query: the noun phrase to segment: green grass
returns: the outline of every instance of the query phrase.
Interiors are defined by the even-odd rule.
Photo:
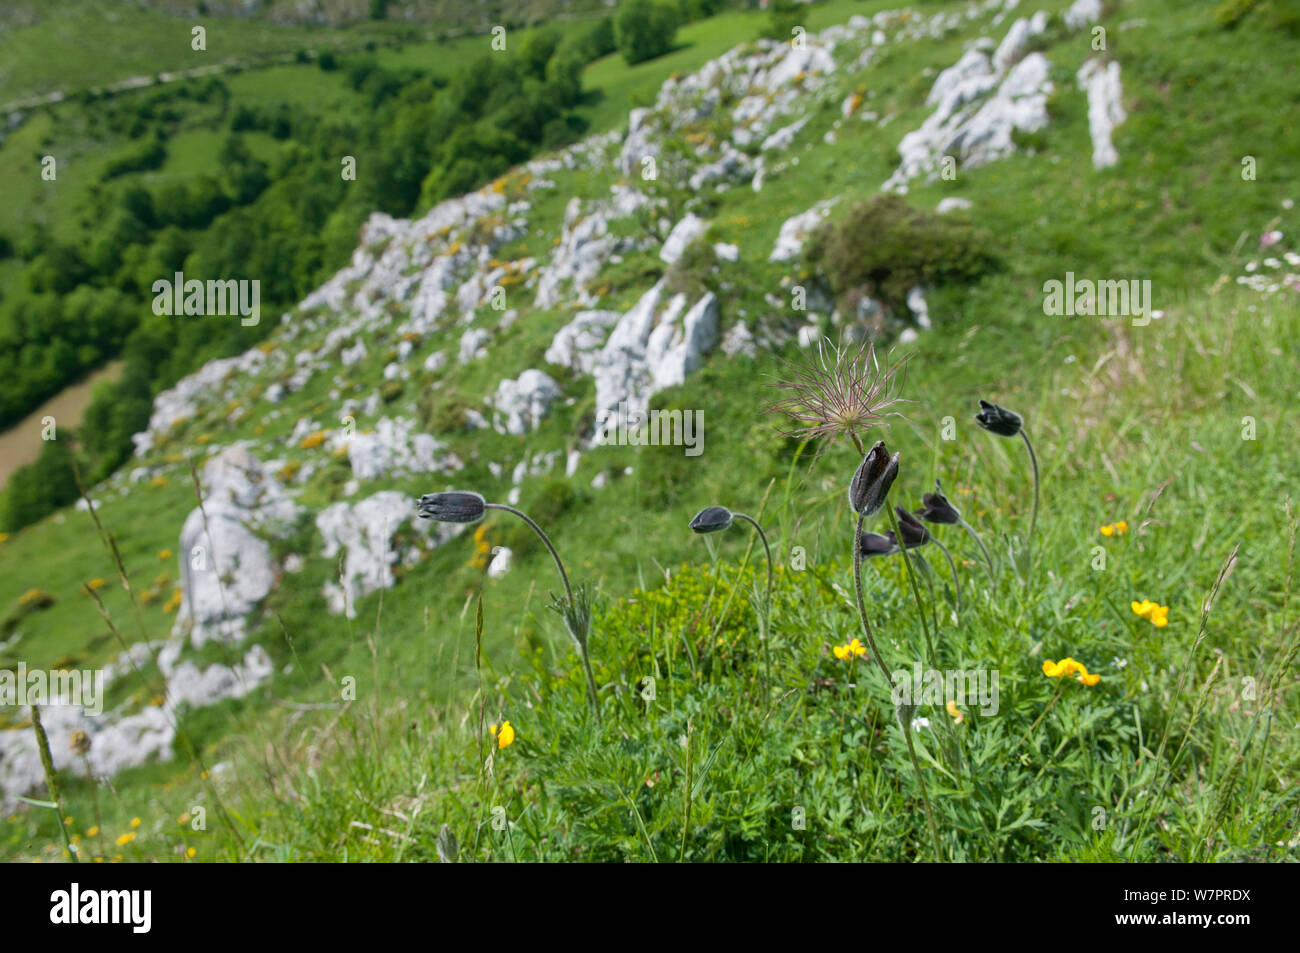
[[[990,542],[1025,531],[1031,489],[1022,449],[977,430],[969,416],[984,396],[1024,413],[1044,467],[1035,587],[1026,592],[1006,573],[991,593],[975,553],[954,535],[966,605],[957,623],[943,604],[937,646],[942,668],[994,667],[1001,675],[999,714],[926,712],[932,727],[916,733],[946,857],[958,859],[1278,859],[1296,811],[1287,786],[1300,754],[1292,734],[1272,729],[1296,716],[1293,691],[1269,714],[1249,694],[1293,642],[1286,496],[1295,465],[1287,430],[1294,398],[1297,302],[1211,287],[1240,271],[1266,226],[1295,235],[1293,129],[1275,110],[1293,94],[1296,67],[1279,33],[1215,30],[1209,14],[1165,2],[1143,13],[1156,27],[1120,31],[1107,20],[1131,118],[1117,131],[1118,168],[1092,171],[1083,97],[1071,77],[1089,51],[1073,39],[1048,47],[1059,92],[1036,156],[1020,155],[932,186],[915,183],[908,200],[926,209],[950,193],[972,198],[974,218],[995,237],[1004,268],[972,286],[929,296],[939,328],[912,345],[906,415],[885,437],[904,459],[891,499],[915,507],[936,478]],[[601,602],[591,643],[603,714],[594,721],[567,637],[544,603],[558,584],[548,556],[507,517],[485,522],[488,541],[517,548],[515,567],[503,580],[483,580],[468,535],[434,551],[391,590],[363,599],[353,622],[326,614],[319,590],[337,572],[308,528],[305,571],[277,588],[251,638],[272,653],[277,673],[266,691],[184,717],[231,807],[259,859],[431,859],[444,822],[472,859],[927,859],[932,853],[916,786],[882,678],[863,666],[852,673],[828,651],[856,635],[844,491],[858,460],[844,447],[791,471],[792,449],[761,415],[777,365],[769,354],[757,361],[717,359],[655,405],[705,411],[705,455],[690,459],[674,448],[602,448],[585,454],[568,496],[526,480],[520,505],[550,531],[575,578],[596,584]],[[765,293],[785,294],[801,272],[765,261],[782,221],[827,196],[869,197],[894,168],[898,138],[925,118],[926,69],[951,65],[965,36],[885,51],[863,75],[844,75],[791,150],[760,193],[738,188],[717,198],[713,236],[740,244],[742,260],[717,274],[725,323],[770,314]],[[9,654],[35,663],[78,651],[97,661],[115,655],[79,583],[100,575],[106,604],[129,640],[163,635],[171,621],[155,602],[138,622],[84,514],[68,511],[0,543],[0,607],[35,585],[56,595],[54,607],[30,618]],[[316,460],[284,439],[299,416],[332,426],[329,374],[320,374],[271,421],[262,378],[237,383],[251,417],[230,425],[225,406],[207,408],[146,462],[168,474],[167,488],[137,487],[102,508],[137,586],[150,584],[194,501],[179,454],[202,453],[196,437],[253,440],[262,459]],[[164,860],[191,844],[201,860],[247,856],[221,828],[197,765],[180,751],[174,761],[126,771],[102,797],[108,856]],[[492,342],[492,361],[455,366],[456,327],[417,343],[417,355],[448,348],[453,362],[437,382],[415,375],[385,414],[413,415],[416,396],[432,385],[477,407],[499,379],[535,365],[566,312],[532,312],[527,298],[519,322]],[[416,494],[458,485],[501,500],[510,488],[486,467],[571,444],[591,385],[558,377],[570,400],[528,437],[445,435],[467,469],[437,481],[380,480],[363,488]],[[1151,279],[1163,318],[1142,329],[1120,321],[1044,317],[1041,284],[1065,273]],[[595,127],[624,114],[635,93],[741,42],[739,19],[690,26],[678,53],[630,71],[611,57],[587,71],[610,98],[591,107]],[[740,528],[704,541],[685,528],[695,510],[716,502],[762,516],[782,568],[765,661],[745,591],[760,570]],[[890,668],[910,665],[923,642],[898,559],[867,565],[867,596]],[[555,192],[530,193],[536,227],[501,259],[545,251],[569,195],[601,195],[617,180],[612,168],[559,173]],[[25,810],[0,827],[0,850],[13,857],[58,856],[59,837],[47,819]],[[1103,677],[1095,688],[1072,683],[1018,748],[1055,689],[1041,663],[1073,655]],[[367,341],[369,358],[349,371],[339,399],[374,391],[392,340]],[[843,123],[828,146],[840,99],[865,82],[886,125]],[[1202,600],[1236,544],[1243,544],[1194,656]],[[511,719],[519,740],[483,764],[484,725]],[[68,778],[65,795],[78,833],[90,826],[89,787]],[[1170,606],[1170,626],[1157,630],[1127,608],[1145,597]],[[323,473],[303,493],[315,511],[339,495]],[[203,836],[175,821],[198,803],[210,807]],[[878,3],[814,7],[814,16],[872,13]],[[475,670],[475,600],[483,595],[482,668]],[[1259,180],[1241,181],[1240,155],[1260,157]],[[657,679],[648,713],[636,700],[644,677]],[[114,845],[134,816],[146,819],[135,841]],[[928,552],[942,604],[947,565]],[[601,304],[624,306],[644,288],[628,286]],[[1123,519],[1131,533],[1106,539],[1097,528]],[[356,678],[356,701],[342,702],[339,682]],[[508,833],[491,825],[498,805],[513,822]],[[605,491],[588,488],[601,469],[613,477]],[[944,418],[956,420],[956,440],[940,439]],[[1241,439],[1244,417],[1257,422],[1256,440]],[[794,546],[806,552],[807,570],[790,566]],[[328,327],[288,347],[315,346]],[[1091,568],[1101,545],[1108,568]]]

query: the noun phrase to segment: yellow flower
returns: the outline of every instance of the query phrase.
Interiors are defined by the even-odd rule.
[[[188,847],[186,851],[186,857],[191,859],[196,856],[196,849],[193,847]]]
[[[86,837],[95,837],[99,835],[100,829],[97,825],[89,828],[86,832]]]
[[[136,817],[131,820],[130,825],[133,829],[138,828],[141,824],[141,819],[138,817]]]
[[[181,589],[177,588],[173,590],[172,594],[164,605],[162,610],[166,613],[174,612],[180,606],[182,599]]]
[[[1070,658],[1064,658],[1059,662],[1053,662],[1049,659],[1043,661],[1042,670],[1045,676],[1050,677],[1060,677],[1069,674],[1073,669],[1074,660]]]
[[[1100,675],[1089,673],[1086,666],[1070,657],[1066,657],[1057,662],[1045,660],[1042,667],[1043,673],[1048,677],[1067,677],[1072,674],[1077,676],[1077,680],[1088,686],[1096,685],[1100,680]]]
[[[1109,537],[1116,535],[1122,535],[1128,531],[1128,525],[1126,521],[1120,521],[1113,524],[1104,525],[1099,528],[1102,535]]]
[[[97,590],[101,588],[105,585],[105,580],[101,578],[97,577],[89,581],[88,586],[91,590]]]
[[[834,646],[832,650],[836,658],[841,660],[845,660],[866,654],[866,649],[861,643],[859,639],[855,637],[851,642],[841,646]]]
[[[964,719],[964,715],[957,707],[954,700],[949,700],[946,705],[946,709],[948,713],[954,720],[954,724],[960,724]]]
[[[170,549],[164,549],[159,551],[157,555],[158,559],[162,560],[166,560],[171,558],[173,554]]]
[[[1100,527],[1100,531],[1103,536],[1109,537],[1114,535],[1115,529],[1113,525],[1104,525]]]
[[[497,741],[498,749],[504,749],[513,743],[515,739],[515,731],[510,722],[506,719],[500,726],[499,732],[496,724],[490,725],[490,733]]]
[[[116,842],[118,846],[123,846],[134,840],[137,836],[135,832],[129,832],[121,835]]]
[[[1149,620],[1155,627],[1164,628],[1168,623],[1168,617],[1169,607],[1160,605],[1149,600],[1145,600],[1141,602],[1131,601],[1131,610],[1140,617]]]

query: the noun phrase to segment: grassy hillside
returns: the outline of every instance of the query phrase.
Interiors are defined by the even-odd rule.
[[[1266,295],[1235,280],[1275,267],[1297,232],[1293,38],[1261,15],[1225,31],[1208,9],[1150,0],[1107,8],[1108,55],[1122,63],[1126,120],[1117,130],[1118,167],[1092,167],[1086,101],[1073,76],[1091,52],[1086,34],[1049,31],[1039,43],[1052,64],[1051,122],[1010,158],[908,191],[915,209],[962,196],[1001,264],[977,281],[928,294],[935,329],[910,344],[903,419],[874,434],[903,456],[890,501],[916,508],[937,479],[1003,563],[994,584],[962,535],[938,528],[957,559],[964,606],[950,605],[947,562],[926,546],[935,588],[919,583],[938,669],[997,669],[1002,680],[999,712],[929,710],[913,732],[944,859],[1277,859],[1293,852],[1295,764],[1294,623],[1289,606],[1296,518],[1287,498],[1297,467],[1289,442],[1300,313],[1293,288]],[[310,521],[277,547],[304,555],[302,571],[280,582],[252,627],[276,665],[266,689],[184,715],[185,733],[203,752],[129,770],[96,794],[75,775],[63,778],[70,829],[108,859],[362,859],[435,859],[444,824],[466,859],[934,859],[921,793],[884,681],[864,657],[845,663],[831,651],[857,636],[846,490],[860,457],[842,444],[810,463],[764,414],[780,358],[808,360],[794,341],[753,359],[719,355],[654,406],[704,411],[707,449],[603,447],[584,454],[575,474],[524,480],[518,506],[544,524],[573,574],[599,593],[590,646],[601,712],[592,714],[572,645],[545,603],[556,582],[548,553],[502,513],[487,520],[481,542],[515,550],[509,574],[486,578],[469,534],[430,551],[348,619],[327,612],[321,588],[339,574]],[[261,459],[315,471],[296,492],[311,512],[345,497],[347,463],[291,434],[332,425],[342,399],[376,392],[400,342],[395,332],[367,341],[368,356],[273,405],[265,397],[276,373],[229,382],[230,405],[207,406],[140,461],[154,477],[133,486],[122,477],[92,491],[130,577],[137,609],[83,512],[66,510],[0,543],[0,606],[14,607],[32,587],[54,596],[0,652],[0,664],[101,666],[121,649],[79,587],[91,579],[127,642],[166,634],[179,528],[196,502],[189,472],[212,448],[246,440]],[[740,258],[690,276],[721,297],[724,328],[768,314],[814,266],[767,260],[784,220],[836,196],[835,219],[875,193],[897,165],[899,139],[924,121],[932,79],[977,35],[1003,36],[985,17],[946,37],[887,44],[860,70],[843,61],[828,87],[807,101],[808,122],[764,186],[707,195],[708,241],[738,244]],[[498,381],[535,367],[574,309],[536,310],[530,293],[511,300],[521,316],[492,339],[492,359],[415,374],[385,395],[385,410],[418,418],[467,463],[463,472],[434,479],[382,478],[364,487],[415,495],[456,487],[504,500],[516,463],[574,447],[594,405],[591,379],[559,376],[566,396],[528,437],[440,428],[439,407],[483,410]],[[588,66],[584,81],[605,97],[584,107],[595,129],[610,128],[671,74],[694,69],[757,31],[759,17],[719,17],[687,28],[680,51],[631,70],[612,58]],[[534,191],[516,174],[497,181],[508,201],[528,200],[528,229],[494,253],[505,262],[548,251],[570,198],[602,198],[623,178],[612,163],[554,171],[555,188]],[[1150,279],[1160,317],[1142,328],[1120,319],[1045,316],[1042,284],[1065,275]],[[902,560],[869,561],[865,600],[890,668],[906,667],[929,651]],[[981,396],[1023,413],[1043,468],[1033,584],[1021,584],[1005,553],[1027,537],[1032,488],[1022,448],[979,430],[970,419]],[[761,623],[750,594],[762,576],[761,552],[740,528],[702,539],[686,528],[693,513],[713,503],[752,513],[768,528],[779,569],[771,612]],[[598,307],[626,310],[667,268],[650,247],[605,267]],[[0,845],[13,858],[57,857],[61,846],[49,811],[22,808],[0,830]],[[299,313],[263,346],[288,356],[323,343],[329,314]],[[847,1],[812,8],[810,30],[889,5]],[[1043,662],[1070,656],[1102,676],[1095,686],[1043,675]],[[149,667],[115,701],[148,706],[159,692]],[[455,350],[464,328],[453,325],[417,341],[418,354]],[[861,89],[878,121],[843,120],[839,104]],[[1158,628],[1129,608],[1147,598],[1169,607],[1169,625]],[[723,112],[689,131],[703,142],[726,138]],[[485,727],[509,719],[517,740],[498,750]],[[192,830],[193,807],[209,808],[208,830]],[[1211,610],[1204,601],[1235,552]],[[1282,243],[1262,251],[1260,235],[1277,229]],[[1242,179],[1244,156],[1257,158],[1257,177]]]

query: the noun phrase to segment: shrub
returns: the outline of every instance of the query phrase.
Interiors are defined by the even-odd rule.
[[[678,23],[678,15],[675,8],[664,3],[657,3],[652,0],[626,0],[619,8],[614,19],[614,29],[615,43],[628,65],[635,65],[666,53],[671,49]]]
[[[805,252],[810,263],[822,270],[842,302],[852,295],[868,294],[890,307],[900,307],[913,287],[972,281],[996,265],[996,258],[986,250],[992,240],[961,217],[940,215],[913,208],[897,195],[877,195],[854,206],[843,220],[823,225],[810,240]]]

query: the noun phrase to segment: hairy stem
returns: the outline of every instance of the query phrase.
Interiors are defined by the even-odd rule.
[[[733,513],[733,518],[744,520],[754,527],[764,547],[766,560],[766,590],[765,601],[770,605],[771,594],[773,582],[773,566],[771,552],[767,536],[759,523],[751,517],[743,513]]]
[[[552,555],[560,575],[569,603],[573,604],[573,596],[568,577],[558,552],[547,535],[538,524],[521,511],[510,506],[501,504],[487,503],[484,508],[505,511],[517,516],[527,523],[539,537]]]
[[[911,558],[903,545],[897,515],[892,506],[887,507],[896,539],[900,548],[909,582],[917,607],[918,613],[924,632],[929,661],[933,668],[936,658],[931,637],[929,624],[915,577],[915,572],[911,562]]]
[[[960,614],[962,603],[957,568],[953,559],[948,549],[939,541],[937,537],[934,537],[934,541],[945,557],[949,565],[953,580],[956,603],[956,611]]]
[[[936,862],[943,862],[944,858],[942,853],[932,810],[928,797],[927,789],[915,751],[910,724],[901,726],[907,745],[910,758],[919,783]]]
[[[1030,585],[1033,569],[1033,547],[1039,508],[1040,484],[1039,467],[1035,452],[1026,430],[1022,428],[1020,434],[1026,446],[1032,465],[1034,484],[1034,498],[1030,529],[1027,547],[1027,565],[1025,579],[1026,589]]]
[[[959,519],[959,523],[975,541],[980,549],[985,559],[988,569],[991,581],[996,585],[996,572],[992,558],[986,546],[979,535],[969,523],[963,519]]]

